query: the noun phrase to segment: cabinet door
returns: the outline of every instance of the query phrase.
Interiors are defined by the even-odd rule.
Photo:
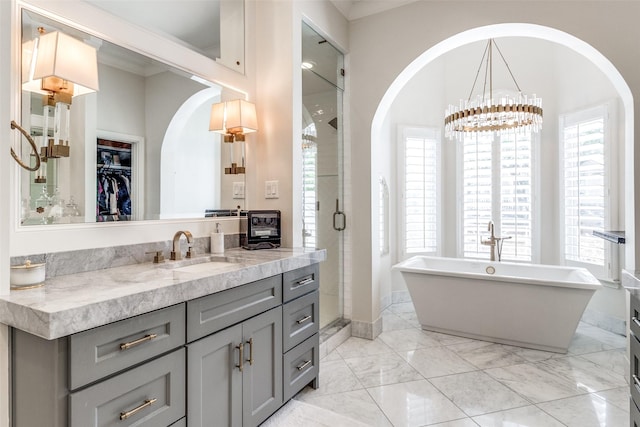
[[[279,408],[283,401],[282,350],[282,307],[278,307],[248,320],[243,323],[244,349],[245,359],[243,377],[243,426],[248,427],[257,426]]]
[[[211,426],[217,426],[238,427],[242,425],[242,373],[238,367],[240,352],[237,347],[242,341],[242,325],[237,325],[187,345],[188,369],[187,377],[188,405],[187,419],[190,427]]]

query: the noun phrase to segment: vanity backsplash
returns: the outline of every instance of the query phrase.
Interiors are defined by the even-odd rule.
[[[156,252],[161,250],[167,260],[172,249],[172,240],[165,241],[81,250],[11,257],[11,266],[24,264],[29,259],[33,264],[46,262],[46,278],[123,266],[152,262]],[[210,253],[210,237],[194,237],[193,250],[196,255]],[[233,234],[225,233],[224,238],[225,249],[241,247],[241,233]],[[183,237],[180,243],[183,255],[186,251],[187,245]]]

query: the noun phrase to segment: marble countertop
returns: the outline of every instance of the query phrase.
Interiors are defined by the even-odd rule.
[[[25,290],[12,290],[9,295],[0,296],[0,322],[46,339],[54,339],[207,295],[288,271],[324,261],[326,257],[326,250],[291,249],[284,248],[256,251],[248,251],[238,248],[225,251],[224,257],[229,264],[212,262],[193,269],[179,268],[195,264],[212,255],[208,254],[179,261],[167,261],[159,264],[145,263],[66,275],[47,279],[43,287]]]

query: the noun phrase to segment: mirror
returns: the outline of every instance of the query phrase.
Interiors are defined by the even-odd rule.
[[[244,2],[236,0],[185,0],[177,1],[155,0],[130,0],[126,1],[98,0],[86,0],[91,4],[123,19],[174,40],[199,53],[239,72],[244,73]]]
[[[209,132],[209,117],[212,104],[228,99],[243,98],[241,94],[195,77],[184,71],[93,36],[24,8],[22,14],[23,81],[28,80],[28,47],[40,34],[38,29],[43,28],[46,33],[59,31],[97,49],[99,92],[74,97],[66,114],[58,114],[57,107],[43,106],[43,95],[26,90],[22,91],[22,123],[39,145],[46,146],[56,127],[69,118],[69,156],[48,156],[44,166],[36,172],[21,171],[21,224],[26,225],[83,222],[101,222],[205,217],[207,213],[234,212],[246,208],[244,201],[244,174],[225,175],[223,170],[232,155],[237,159],[244,155],[242,144],[222,144],[220,135]],[[28,144],[23,143],[22,158],[27,160],[30,155]]]

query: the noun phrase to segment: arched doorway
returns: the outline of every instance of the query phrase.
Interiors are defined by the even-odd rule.
[[[623,140],[625,170],[624,183],[625,211],[624,228],[629,238],[624,248],[625,268],[633,268],[635,264],[635,253],[633,239],[635,224],[635,219],[633,195],[634,191],[633,164],[633,101],[630,88],[612,63],[590,45],[564,32],[552,28],[528,24],[499,24],[469,30],[451,37],[431,47],[407,66],[396,78],[386,91],[376,111],[372,124],[371,133],[372,173],[370,179],[371,184],[373,248],[377,248],[376,231],[379,208],[378,187],[379,177],[388,172],[382,163],[386,161],[381,158],[380,153],[388,153],[389,113],[394,102],[406,85],[425,67],[455,49],[490,38],[525,37],[551,42],[571,51],[585,59],[607,77],[620,101],[622,130],[620,136]],[[384,286],[385,281],[391,281],[388,270],[389,263],[381,259],[381,263],[374,262],[374,277],[379,277],[380,287]],[[380,292],[385,295],[385,288]]]
[[[161,154],[160,219],[203,217],[206,209],[220,208],[221,164],[220,160],[221,150],[219,136],[212,134],[203,123],[208,123],[212,104],[220,101],[220,88],[206,88],[188,98],[172,118],[164,137]],[[210,191],[202,192],[198,183],[206,183]]]

